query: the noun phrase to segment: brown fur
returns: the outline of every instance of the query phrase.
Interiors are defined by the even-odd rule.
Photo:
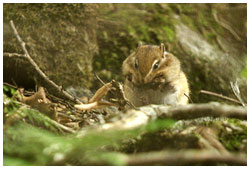
[[[151,95],[149,93],[148,100],[148,104],[168,104],[168,100],[172,99],[171,97],[166,99],[168,93],[173,94],[171,91],[166,91],[170,89],[175,89],[176,95],[173,96],[175,101],[169,104],[188,104],[188,98],[184,94],[184,93],[189,97],[189,89],[187,79],[185,75],[181,70],[180,61],[173,55],[169,53],[164,54],[165,47],[162,43],[161,46],[147,45],[142,45],[137,48],[123,63],[122,69],[123,73],[126,77],[125,84],[125,95],[128,99],[135,100],[140,98],[133,98],[136,97],[140,97],[141,93],[139,92],[140,88],[145,88],[145,92],[153,90],[157,91],[161,91],[166,94],[166,96],[163,94],[158,97],[162,97],[162,101],[157,98],[154,100],[150,100]],[[158,68],[154,69],[154,64],[159,61]],[[133,101],[139,103],[141,101]],[[136,105],[144,105],[143,103]],[[169,85],[171,87],[165,87]]]

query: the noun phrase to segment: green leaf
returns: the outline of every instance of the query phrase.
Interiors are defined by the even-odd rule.
[[[15,157],[11,157],[7,155],[3,155],[3,166],[29,166],[33,165],[32,163],[21,158]]]

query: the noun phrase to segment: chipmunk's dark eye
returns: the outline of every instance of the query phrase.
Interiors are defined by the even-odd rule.
[[[154,70],[158,68],[159,66],[159,61],[157,61],[153,66],[153,68]]]
[[[134,65],[137,70],[138,68],[138,60],[135,60],[135,65]]]

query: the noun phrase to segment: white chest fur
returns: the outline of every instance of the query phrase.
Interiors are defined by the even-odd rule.
[[[159,104],[174,105],[178,104],[178,99],[179,89],[169,89],[167,88],[161,91],[160,89],[148,89],[136,87],[130,88],[129,86],[125,86],[125,90],[126,96],[135,106],[141,106],[151,104]]]

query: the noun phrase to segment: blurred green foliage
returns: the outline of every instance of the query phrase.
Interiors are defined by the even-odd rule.
[[[241,77],[246,78],[247,78],[247,66],[242,70],[241,75]]]
[[[4,163],[4,165],[55,165],[59,164],[64,165],[88,165],[100,163],[110,165],[123,165],[122,157],[123,157],[122,153],[119,153],[119,148],[123,143],[123,141],[137,137],[142,133],[149,132],[153,132],[169,128],[175,123],[171,120],[166,120],[164,121],[155,121],[141,128],[126,130],[103,131],[99,132],[89,130],[84,136],[79,138],[71,134],[59,135],[37,127],[21,122],[14,127],[8,127],[4,133],[4,159],[8,159]],[[59,155],[60,155],[65,159],[59,163],[54,159]]]
[[[16,89],[13,88],[6,85],[3,85],[3,91],[4,93],[9,95],[12,96],[16,93]]]
[[[247,56],[245,56],[245,66],[241,72],[240,74],[241,78],[247,78]]]

